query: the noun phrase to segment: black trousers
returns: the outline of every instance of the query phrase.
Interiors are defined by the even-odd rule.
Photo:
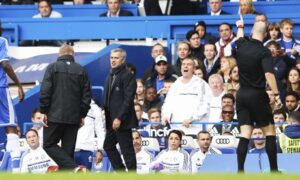
[[[116,144],[119,143],[121,150],[121,152],[124,158],[126,165],[127,169],[130,171],[136,171],[136,158],[133,146],[132,130],[131,129],[121,130],[115,131],[111,129],[107,129],[106,137],[104,143],[104,149],[106,152],[114,170],[119,171],[125,171],[125,167],[122,161],[121,156],[116,147]]]
[[[79,125],[66,124],[58,123],[48,122],[48,127],[44,127],[43,134],[43,147],[44,149],[47,153],[58,165],[60,169],[73,169],[77,166],[74,160],[74,151],[76,143],[77,134],[79,127]],[[61,147],[60,147],[56,144],[58,144],[61,139]]]

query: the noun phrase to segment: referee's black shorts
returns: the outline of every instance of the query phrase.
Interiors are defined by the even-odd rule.
[[[237,93],[236,102],[237,117],[239,122],[239,125],[249,125],[261,127],[264,127],[270,124],[274,124],[274,122],[271,107],[269,103],[269,98],[265,90],[263,89],[259,89],[247,87],[248,88],[240,88]]]

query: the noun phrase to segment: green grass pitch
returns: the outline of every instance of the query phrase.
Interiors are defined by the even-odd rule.
[[[69,173],[63,173],[41,174],[22,174],[0,173],[0,180],[86,180],[108,180],[112,179],[121,180],[156,180],[160,179],[167,180],[175,180],[179,179],[186,180],[270,180],[290,180],[295,179],[300,180],[300,175],[282,174],[217,174],[219,173],[213,174],[199,174],[195,175],[189,174],[175,174],[171,175],[163,174],[141,175],[126,173],[127,174],[119,173],[98,174],[90,173],[81,174]]]

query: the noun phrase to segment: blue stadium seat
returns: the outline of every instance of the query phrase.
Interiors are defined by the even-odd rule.
[[[189,153],[190,153],[194,150],[198,148],[198,146],[195,142],[193,138],[190,136],[183,136],[182,138],[181,147]]]
[[[8,171],[10,166],[10,164],[11,160],[10,162],[11,157],[9,152],[5,152],[3,156],[2,160],[0,164],[0,171]]]
[[[155,138],[147,137],[143,137],[142,140],[142,147],[146,150],[153,154],[154,154],[155,157],[160,151],[160,148],[158,140]]]
[[[236,154],[236,148],[219,148],[219,149],[222,153],[223,154]]]

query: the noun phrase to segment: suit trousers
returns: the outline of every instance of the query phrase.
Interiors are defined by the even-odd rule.
[[[78,166],[77,165],[74,160],[74,153],[76,142],[77,134],[79,127],[79,125],[67,124],[48,122],[48,127],[45,127],[43,133],[43,147],[44,149],[47,153],[58,165],[60,169],[73,169]],[[61,147],[56,144],[58,144],[61,139]]]
[[[125,167],[122,161],[121,156],[116,147],[116,144],[119,143],[122,155],[123,155],[125,161],[126,167],[129,171],[136,171],[136,159],[135,152],[133,146],[132,130],[130,129],[125,129],[127,130],[120,129],[116,131],[112,129],[107,129],[107,131],[104,143],[104,149],[106,152],[114,170],[119,171],[125,171]]]

